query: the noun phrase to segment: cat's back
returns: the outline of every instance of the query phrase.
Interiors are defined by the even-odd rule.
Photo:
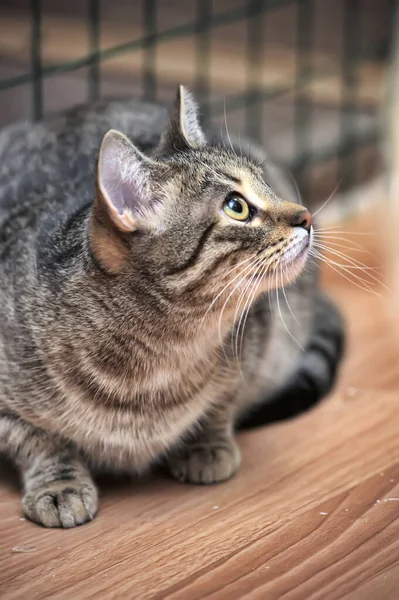
[[[145,151],[149,151],[158,141],[167,113],[162,107],[136,100],[115,100],[75,108],[61,115],[50,117],[39,123],[23,122],[9,125],[0,131],[0,279],[1,283],[0,296],[0,396],[11,398],[11,382],[24,381],[24,370],[19,367],[22,356],[31,365],[34,354],[34,345],[31,329],[37,318],[35,301],[40,297],[42,281],[54,282],[51,273],[56,260],[69,255],[69,243],[57,235],[83,207],[88,206],[94,200],[96,160],[103,134],[111,128],[120,129]]]
[[[10,125],[0,130],[0,228],[5,221],[22,213],[30,215],[29,223],[46,208],[49,202],[53,210],[56,203],[63,204],[63,210],[69,204],[74,205],[92,200],[94,192],[94,172],[96,164],[96,156],[102,137],[106,131],[112,128],[118,129],[133,139],[135,143],[145,151],[150,150],[157,142],[167,114],[165,109],[160,106],[135,100],[103,101],[93,105],[75,108],[62,115],[49,118],[40,123],[23,122]]]

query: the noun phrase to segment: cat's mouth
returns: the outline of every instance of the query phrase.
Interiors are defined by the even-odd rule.
[[[313,230],[311,229],[309,233],[302,230],[295,236],[296,238],[289,246],[280,259],[280,265],[286,267],[292,266],[299,267],[303,265],[306,259],[313,240]]]
[[[273,288],[277,285],[286,285],[290,283],[298,277],[302,270],[306,262],[313,239],[313,232],[312,228],[309,232],[301,230],[296,233],[289,243],[288,246],[280,256],[277,262],[273,262],[267,269],[262,269],[254,274],[251,272],[246,280],[249,278],[252,283],[262,280],[266,283],[268,289]]]

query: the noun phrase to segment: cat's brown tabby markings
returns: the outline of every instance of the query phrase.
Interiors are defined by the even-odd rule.
[[[73,527],[93,518],[98,507],[97,492],[91,473],[99,469],[141,472],[162,459],[177,479],[195,483],[213,483],[229,479],[240,466],[240,453],[234,438],[235,425],[286,383],[301,393],[300,379],[320,394],[331,385],[341,337],[340,322],[331,304],[317,292],[317,266],[311,261],[303,271],[312,241],[311,216],[302,206],[282,200],[265,180],[264,171],[255,161],[232,147],[208,144],[199,124],[195,102],[188,91],[182,88],[159,142],[164,113],[160,107],[137,102],[113,103],[76,111],[38,125],[20,124],[0,133],[0,450],[8,453],[20,470],[23,486],[23,509],[29,518],[46,526]],[[287,287],[288,304],[274,290],[296,279],[296,287]],[[250,308],[244,328],[243,314]]]

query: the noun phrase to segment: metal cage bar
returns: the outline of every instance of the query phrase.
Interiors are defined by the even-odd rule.
[[[335,158],[342,178],[341,189],[353,185],[356,175],[357,153],[360,146],[374,144],[378,136],[378,120],[366,129],[359,127],[359,68],[363,61],[387,59],[390,42],[390,34],[366,47],[362,41],[361,16],[365,5],[359,0],[341,0],[342,18],[341,61],[339,65],[329,61],[321,67],[316,59],[315,17],[318,0],[242,0],[240,5],[217,13],[217,3],[212,0],[192,0],[195,13],[194,20],[163,30],[158,13],[159,5],[157,0],[141,0],[142,34],[124,43],[105,48],[101,48],[101,0],[87,0],[87,32],[89,48],[88,53],[74,60],[44,65],[42,55],[43,3],[39,0],[30,0],[31,25],[30,67],[26,72],[0,80],[0,91],[26,84],[31,84],[31,113],[34,120],[42,119],[44,111],[43,81],[54,76],[87,67],[88,99],[94,101],[101,97],[102,63],[122,55],[143,51],[143,61],[140,75],[143,97],[150,100],[156,100],[163,76],[157,70],[157,57],[162,45],[179,38],[195,43],[194,85],[205,121],[223,116],[224,112],[243,110],[246,133],[262,142],[264,108],[267,102],[284,97],[293,103],[294,115],[293,157],[286,164],[294,173],[304,194],[312,182],[309,177],[310,169],[316,164]],[[245,88],[242,92],[232,91],[224,98],[211,93],[211,67],[213,44],[218,28],[241,23],[248,36],[243,51],[245,55]],[[272,11],[290,6],[295,7],[295,74],[283,75],[272,83],[263,79],[264,67],[262,63],[265,51],[264,41],[273,34],[267,17]],[[342,94],[337,109],[339,113],[339,140],[326,140],[323,148],[313,148],[312,131],[315,121],[314,101],[310,85],[321,78],[326,79],[330,74],[341,81]],[[385,10],[394,11],[399,0],[382,0]]]
[[[100,45],[101,19],[100,0],[89,0],[88,30],[90,51],[93,57],[93,59],[89,67],[89,101],[96,101],[100,96],[100,80],[101,76]]]
[[[32,118],[35,120],[40,120],[43,114],[43,87],[42,70],[41,47],[42,25],[42,11],[41,0],[31,0],[31,70],[32,92]]]
[[[257,140],[261,140],[261,133],[259,125],[262,121],[262,115],[263,109],[260,92],[262,88],[262,65],[261,61],[262,57],[263,43],[264,35],[262,17],[262,12],[268,4],[267,0],[248,0],[247,5],[247,86],[245,109],[245,128],[247,135]]]
[[[361,36],[361,12],[362,8],[360,0],[345,0],[343,10],[343,33],[342,56],[342,90],[340,112],[340,129],[339,138],[343,139],[348,131],[354,132],[352,135],[353,143],[349,143],[341,149],[338,155],[340,160],[340,185],[343,190],[348,189],[354,181],[356,172],[355,157],[354,151],[355,149],[356,103],[357,74],[355,67],[357,58],[360,52],[359,43]]]
[[[308,174],[307,170],[309,157],[306,153],[311,147],[312,141],[312,100],[309,99],[306,87],[312,79],[313,40],[314,34],[314,0],[299,0],[297,4],[296,25],[296,71],[294,96],[294,116],[295,156],[300,157],[295,170],[295,176],[303,194],[306,195],[308,186]]]
[[[186,38],[196,34],[197,22],[193,21],[185,24],[154,33],[149,33],[139,38],[105,49],[99,50],[99,59],[103,62],[124,54],[136,51],[156,42],[160,44],[176,38]],[[87,55],[77,59],[53,65],[44,66],[41,70],[41,75],[44,79],[58,74],[75,71],[80,68],[89,66],[96,57],[92,52]],[[235,22],[245,21],[247,14],[247,7],[243,7],[217,14],[212,14],[212,30]],[[0,90],[7,89],[27,83],[32,82],[33,78],[31,70],[23,74],[0,80]],[[264,0],[261,12],[266,12],[275,8],[295,3],[298,0],[267,0],[267,4]],[[147,0],[143,0],[143,4],[147,5]]]
[[[196,32],[196,73],[195,75],[196,81],[195,85],[197,96],[201,103],[202,113],[203,118],[206,124],[211,116],[210,111],[210,75],[211,53],[211,38],[212,16],[212,0],[196,0],[197,25]]]
[[[143,29],[145,34],[143,46],[144,52],[144,57],[142,75],[143,97],[148,100],[155,100],[157,93],[156,65],[157,45],[156,47],[157,32],[157,0],[143,0],[142,4],[143,18]]]

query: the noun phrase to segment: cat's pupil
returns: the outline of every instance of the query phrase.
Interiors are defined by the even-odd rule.
[[[228,206],[231,210],[235,212],[235,213],[242,214],[244,209],[242,202],[234,198],[231,198],[228,202]]]

